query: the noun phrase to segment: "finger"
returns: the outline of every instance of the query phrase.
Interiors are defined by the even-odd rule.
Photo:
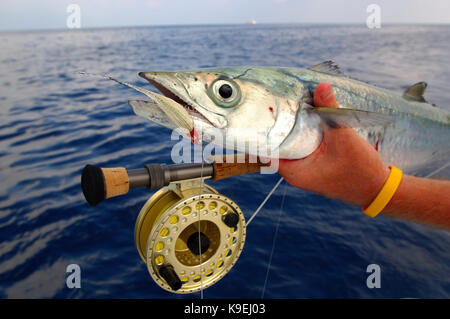
[[[338,107],[338,103],[336,102],[335,98],[331,84],[326,82],[321,82],[316,88],[314,94],[314,106],[319,107],[331,107],[336,108]]]

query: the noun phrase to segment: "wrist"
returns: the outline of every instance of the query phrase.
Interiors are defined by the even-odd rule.
[[[380,191],[372,202],[367,206],[362,208],[363,212],[370,217],[374,217],[378,215],[382,211],[386,208],[387,205],[391,200],[398,188],[402,179],[402,174],[403,176],[402,170],[394,166],[389,166],[390,170],[390,173],[385,183]]]
[[[390,173],[390,169],[386,166],[377,170],[377,173],[367,177],[365,181],[366,187],[359,187],[362,192],[360,199],[356,204],[362,207],[366,207],[370,205],[374,200],[380,192],[385,184],[388,178]]]

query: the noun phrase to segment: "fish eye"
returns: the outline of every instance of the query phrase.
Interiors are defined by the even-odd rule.
[[[233,80],[225,78],[218,78],[209,86],[208,90],[208,94],[213,101],[218,105],[222,107],[226,107],[227,108],[235,106],[239,101],[241,97],[241,93],[239,87]]]
[[[220,86],[219,91],[218,91],[221,97],[225,99],[230,98],[232,95],[233,91],[232,87],[228,84],[224,84]]]

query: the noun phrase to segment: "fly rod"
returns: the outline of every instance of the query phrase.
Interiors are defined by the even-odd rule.
[[[209,178],[213,181],[219,180],[234,176],[251,173],[258,172],[262,166],[268,166],[268,163],[264,163],[258,158],[245,155],[245,161],[239,160],[239,155],[235,155],[231,159],[226,156],[214,156],[212,163],[174,164],[170,165],[162,164],[146,164],[143,168],[128,170],[123,167],[107,168],[103,168],[93,165],[86,165],[82,171],[81,182],[82,189],[85,199],[90,205],[94,206],[106,199],[126,194],[128,193],[130,189],[146,187],[150,189],[158,189],[168,185],[173,182],[199,178]]]

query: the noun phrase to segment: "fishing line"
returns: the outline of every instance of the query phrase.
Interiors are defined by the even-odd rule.
[[[442,167],[437,169],[431,173],[424,177],[426,178],[430,177],[434,175],[444,169],[450,165],[450,162],[449,162],[443,166]]]
[[[286,193],[288,187],[289,186],[285,185],[281,203],[279,211],[277,224],[274,236],[268,265],[267,267],[265,279],[262,291],[261,298],[262,300],[264,297],[265,292],[267,285],[268,279],[272,261],[275,248],[275,245],[279,228],[285,199]],[[277,182],[277,187],[281,181],[282,181],[283,177],[278,184]]]
[[[201,153],[201,164],[200,185],[200,192],[198,200],[198,235],[199,253],[200,265],[201,266],[202,262],[202,258],[201,239],[201,214],[200,210],[201,208],[200,201],[200,196],[203,192],[204,183],[203,182],[203,171],[204,167],[203,152],[203,145],[202,141],[200,141]],[[203,293],[203,277],[202,272],[200,267],[200,292],[201,298],[202,300],[204,296]],[[195,159],[195,154],[194,157]]]
[[[256,210],[250,218],[247,223],[247,227],[249,225],[254,218],[259,212],[265,204],[267,201],[278,187],[284,179],[282,176],[280,179],[272,189],[269,193],[264,200]]]

